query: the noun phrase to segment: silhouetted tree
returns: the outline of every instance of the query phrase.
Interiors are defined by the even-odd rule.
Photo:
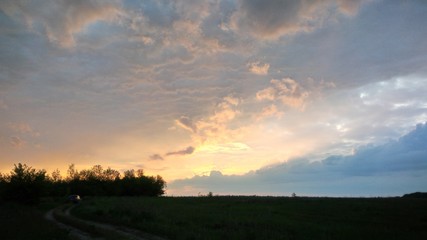
[[[54,182],[59,182],[63,179],[62,178],[60,171],[58,169],[54,170],[51,174],[51,181]]]
[[[144,172],[143,169],[138,169],[136,172],[136,176],[139,177],[143,177],[144,176]]]
[[[135,171],[132,169],[128,170],[125,170],[124,173],[124,178],[132,179],[135,178]]]
[[[32,204],[37,203],[42,195],[44,194],[45,186],[47,179],[45,170],[36,170],[24,164],[19,163],[18,165],[15,164],[13,170],[10,175],[9,181],[5,188],[4,195],[5,199],[28,204]]]
[[[109,167],[105,170],[104,170],[103,174],[103,178],[108,181],[113,181],[115,180],[120,179],[120,172],[119,172],[116,170],[112,169]]]
[[[36,203],[41,196],[65,196],[71,194],[79,194],[85,196],[158,196],[163,195],[165,191],[166,183],[161,176],[145,176],[143,169],[134,170],[132,169],[124,171],[123,178],[120,178],[121,173],[109,167],[104,170],[101,165],[96,165],[89,169],[78,171],[73,164],[69,165],[67,172],[67,177],[63,180],[59,169],[54,170],[50,176],[46,174],[46,170],[36,170],[24,164],[18,163],[10,174],[11,175],[0,174],[0,193],[3,199],[27,203]]]
[[[67,172],[68,176],[67,177],[67,181],[76,180],[80,179],[79,178],[79,174],[78,170],[75,169],[75,165],[74,164],[70,164],[68,169]]]
[[[0,173],[0,200],[4,199],[5,193],[6,195],[6,190],[7,186],[10,181],[10,176],[5,174]]]

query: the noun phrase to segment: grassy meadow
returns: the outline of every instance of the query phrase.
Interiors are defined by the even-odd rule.
[[[80,205],[73,209],[72,214],[82,218],[136,228],[144,231],[171,239],[365,239],[427,239],[427,199],[397,198],[309,198],[299,197],[295,198],[275,197],[235,197],[219,196],[217,197],[160,197],[156,198],[144,197],[97,197],[85,199]]]

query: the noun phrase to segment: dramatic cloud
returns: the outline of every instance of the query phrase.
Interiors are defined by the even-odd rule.
[[[177,151],[170,152],[166,153],[166,156],[177,155],[187,155],[192,154],[195,150],[195,148],[191,146],[190,146],[185,149]]]
[[[178,180],[168,185],[172,192],[178,192],[187,186],[192,186],[196,190],[203,192],[212,191],[219,194],[239,193],[246,194],[251,191],[258,192],[268,191],[280,195],[288,195],[292,192],[296,192],[309,195],[320,195],[351,196],[376,194],[380,195],[387,194],[401,195],[408,192],[415,191],[421,187],[426,180],[427,166],[427,124],[418,124],[415,130],[395,141],[379,146],[365,146],[358,149],[353,155],[343,156],[332,156],[320,161],[312,161],[303,158],[269,166],[240,176],[234,175],[224,175],[220,172],[214,171],[207,176],[198,176],[188,179]]]

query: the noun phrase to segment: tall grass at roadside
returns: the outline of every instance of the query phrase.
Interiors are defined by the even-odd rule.
[[[179,198],[167,197],[155,198],[133,197],[99,197],[86,200],[71,212],[80,217],[97,221],[102,221],[135,228],[172,239],[427,239],[427,201],[423,199],[381,198],[290,198],[268,197],[185,197]]]

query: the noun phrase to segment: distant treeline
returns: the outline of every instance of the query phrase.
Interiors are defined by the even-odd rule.
[[[427,198],[427,192],[413,192],[415,193],[411,193],[403,195],[402,197],[407,198]]]
[[[123,176],[119,171],[109,168],[105,169],[100,165],[96,165],[89,169],[78,171],[72,163],[69,167],[66,178],[62,177],[58,169],[49,174],[44,169],[38,170],[24,164],[19,163],[14,165],[14,167],[10,174],[4,174],[0,173],[0,196],[1,200],[18,202],[31,204],[38,202],[41,197],[51,196],[52,197],[60,197],[72,194],[78,194],[82,196],[159,196],[163,195],[165,191],[166,183],[161,176],[145,176],[142,169],[134,170],[135,169],[125,170]]]

